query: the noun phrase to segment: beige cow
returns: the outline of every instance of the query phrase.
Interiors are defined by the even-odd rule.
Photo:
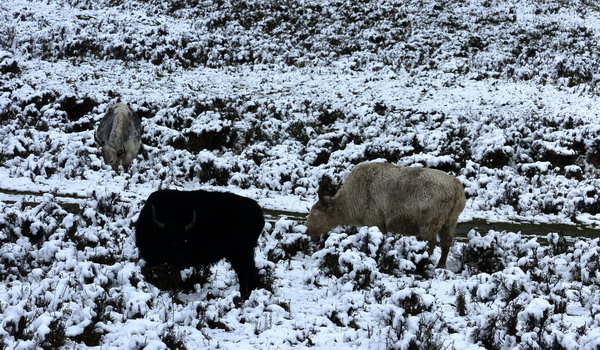
[[[439,235],[442,252],[437,267],[445,268],[449,249],[452,244],[457,220],[465,205],[466,200],[463,186],[458,179],[439,170],[424,168],[401,167],[384,163],[369,163],[356,166],[348,176],[343,186],[333,197],[320,194],[318,202],[312,207],[306,223],[308,236],[316,237],[326,233],[335,227],[341,225],[376,226],[383,232],[391,232],[406,235],[415,235],[429,242],[429,252],[432,253]]]

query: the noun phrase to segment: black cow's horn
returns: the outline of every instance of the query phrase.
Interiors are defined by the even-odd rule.
[[[194,210],[193,212],[193,216],[191,222],[187,225],[185,227],[185,231],[189,231],[194,227],[196,220],[196,214]]]
[[[154,204],[153,206],[152,204],[152,208],[153,222],[158,228],[163,229],[164,229],[165,226],[166,225],[157,220]]]

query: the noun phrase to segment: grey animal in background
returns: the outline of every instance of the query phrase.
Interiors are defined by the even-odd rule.
[[[434,252],[438,234],[442,251],[437,267],[445,268],[449,249],[453,242],[454,233],[458,218],[465,206],[466,199],[462,183],[454,177],[436,169],[403,167],[382,163],[369,163],[356,166],[348,176],[345,183],[333,197],[319,193],[319,201],[312,207],[306,222],[307,234],[313,237],[321,236],[339,225],[376,226],[383,232],[391,232],[406,235],[415,235],[428,241],[430,254]]]
[[[105,163],[111,166],[115,172],[119,170],[119,164],[122,163],[126,172],[129,168],[133,160],[138,153],[141,145],[141,136],[142,132],[141,119],[130,107],[123,103],[116,103],[108,108],[106,113],[99,124],[95,134],[95,140],[102,150]]]

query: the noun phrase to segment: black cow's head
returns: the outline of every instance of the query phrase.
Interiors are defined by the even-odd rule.
[[[184,225],[183,223],[173,222],[162,222],[158,220],[155,207],[152,204],[152,213],[153,223],[158,229],[159,240],[161,244],[164,244],[163,248],[168,260],[168,262],[177,266],[185,266],[184,253],[185,248],[188,240],[188,236],[187,232],[193,228],[196,222],[196,212],[192,211],[192,219],[188,224]]]

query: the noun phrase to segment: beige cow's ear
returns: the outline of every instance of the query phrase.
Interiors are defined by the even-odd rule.
[[[325,195],[320,198],[321,203],[328,207],[332,204],[332,197],[330,196]]]
[[[334,196],[337,192],[338,189],[333,180],[330,176],[326,175],[324,175],[321,179],[319,183],[319,187],[317,191],[320,201],[323,197],[330,196]]]

